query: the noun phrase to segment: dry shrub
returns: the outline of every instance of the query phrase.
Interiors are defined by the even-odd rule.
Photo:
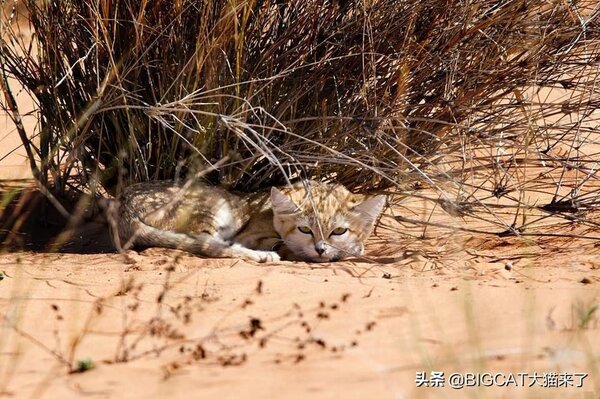
[[[581,135],[599,101],[594,93],[599,57],[598,5],[594,2],[498,1],[299,0],[206,0],[23,1],[35,36],[31,44],[20,39],[18,26],[9,22],[9,11],[24,12],[6,6],[1,58],[4,74],[16,78],[35,100],[39,110],[39,131],[26,133],[40,141],[35,147],[23,133],[24,144],[31,148],[33,172],[42,183],[85,190],[98,184],[114,194],[118,182],[171,178],[196,171],[225,158],[227,163],[209,176],[210,180],[244,191],[279,184],[300,177],[339,181],[353,189],[401,191],[414,181],[437,188],[445,201],[481,202],[513,190],[509,164],[514,166],[531,159],[540,163],[559,142],[573,148],[573,136]],[[474,172],[484,170],[488,177],[483,184],[470,182]],[[554,102],[542,97],[557,88],[564,91]],[[563,166],[572,158],[571,153],[563,159],[551,158]],[[486,197],[482,199],[473,194],[485,186]],[[16,114],[9,101],[3,105]]]

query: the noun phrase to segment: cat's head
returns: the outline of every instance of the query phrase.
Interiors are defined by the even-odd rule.
[[[339,260],[347,256],[363,254],[365,242],[372,232],[376,221],[382,211],[387,198],[382,195],[370,197],[351,193],[344,187],[340,185],[309,181],[296,184],[282,189],[272,188],[271,199],[274,216],[274,227],[284,242],[286,247],[297,257],[312,262],[326,262]]]

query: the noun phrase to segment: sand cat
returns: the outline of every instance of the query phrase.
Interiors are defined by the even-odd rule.
[[[120,198],[118,228],[121,244],[178,248],[203,256],[243,258],[259,262],[278,261],[281,254],[287,259],[317,262],[337,261],[349,255],[360,255],[363,251],[365,241],[370,235],[386,201],[383,195],[369,197],[350,193],[344,186],[313,181],[306,181],[282,188],[272,188],[270,192],[244,193],[230,192],[222,188],[196,183],[182,187],[167,181],[135,184],[125,189]]]

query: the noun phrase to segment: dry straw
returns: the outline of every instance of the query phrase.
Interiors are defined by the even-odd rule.
[[[542,0],[489,1],[309,0],[193,0],[47,1],[5,2],[1,61],[4,77],[14,77],[35,100],[39,122],[35,132],[20,131],[36,178],[57,193],[67,188],[85,192],[99,185],[114,195],[120,183],[185,176],[227,157],[230,161],[208,177],[212,182],[248,191],[303,177],[337,181],[357,190],[400,192],[422,187],[434,188],[435,195],[425,195],[455,214],[468,215],[475,209],[484,210],[476,217],[492,224],[495,232],[518,232],[515,209],[530,207],[551,214],[572,215],[597,203],[596,189],[584,190],[596,180],[597,158],[594,112],[599,102],[596,90],[599,56],[598,3],[589,1],[549,2]],[[4,80],[5,108],[18,121],[18,109],[10,99],[15,89]],[[26,15],[35,34],[31,43],[22,38],[18,15]],[[549,194],[544,202],[529,203],[528,191]]]

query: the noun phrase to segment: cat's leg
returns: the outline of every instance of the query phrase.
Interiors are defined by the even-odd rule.
[[[226,243],[229,246],[223,248],[221,257],[228,257],[235,258],[239,257],[251,260],[258,262],[273,262],[278,261],[281,259],[278,253],[273,251],[269,251],[255,250],[247,248],[239,244],[235,243],[232,244]]]
[[[281,260],[277,252],[253,250],[236,243],[232,244],[217,236],[202,232],[193,234],[188,234],[158,229],[138,221],[133,226],[134,242],[140,245],[155,246],[180,249],[196,254],[211,257],[221,257],[242,258],[256,261],[257,262],[269,262]]]

